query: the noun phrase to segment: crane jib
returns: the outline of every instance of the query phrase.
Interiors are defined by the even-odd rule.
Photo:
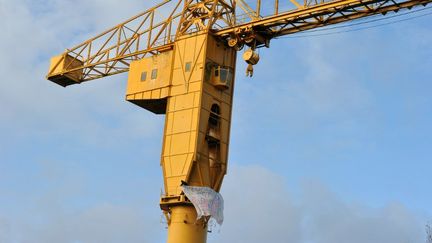
[[[171,49],[174,43],[179,36],[180,26],[194,26],[181,18],[184,11],[183,1],[166,1],[152,8],[71,49],[66,50],[63,54],[53,58],[47,78],[60,85],[65,86],[92,80],[129,71],[129,66],[132,61],[158,54]],[[229,43],[231,47],[241,49],[245,44],[257,49],[264,46],[269,47],[269,43],[272,38],[298,33],[304,31],[329,25],[341,23],[378,14],[385,14],[428,4],[431,0],[411,0],[407,1],[389,0],[338,0],[300,6],[288,11],[281,11],[276,4],[274,13],[267,16],[260,16],[258,10],[254,11],[243,0],[237,3],[239,9],[247,13],[248,21],[240,21],[233,9],[231,18],[227,17],[222,23],[213,20],[217,25],[209,26],[209,30],[215,35]],[[157,12],[167,8],[172,8],[167,17],[156,22]],[[201,18],[203,23],[208,20]],[[198,9],[196,14],[203,10]]]

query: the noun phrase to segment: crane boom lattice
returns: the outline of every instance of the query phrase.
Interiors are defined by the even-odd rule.
[[[178,36],[208,29],[225,41],[230,41],[237,47],[254,44],[254,47],[268,46],[271,39],[333,24],[341,23],[378,14],[384,14],[414,7],[420,5],[426,6],[431,0],[341,0],[327,1],[305,0],[301,3],[295,0],[284,1],[276,0],[272,3],[267,2],[266,8],[262,7],[261,0],[257,0],[253,6],[243,0],[235,1],[208,0],[204,1],[190,0],[181,0],[177,1],[167,0],[138,15],[66,51],[55,59],[51,66],[47,78],[63,86],[79,83],[121,73],[128,71],[132,61],[160,53],[173,48],[173,44]]]

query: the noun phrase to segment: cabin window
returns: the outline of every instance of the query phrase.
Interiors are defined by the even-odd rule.
[[[185,65],[185,72],[190,72],[191,70],[191,62],[187,62]]]
[[[220,68],[220,80],[223,82],[227,82],[228,78],[227,80],[229,70],[225,68]]]
[[[232,83],[233,79],[233,73],[231,69],[228,69],[227,81],[228,83]]]
[[[141,77],[141,81],[143,81],[141,82],[146,81],[147,77],[147,72],[142,72]]]
[[[206,136],[206,138],[209,148],[209,155],[210,157],[210,153],[216,153],[216,151],[211,151],[218,148],[220,143],[220,130],[219,132],[220,124],[220,109],[219,105],[215,104],[213,104],[211,108],[208,124],[208,128]],[[214,155],[213,158],[215,157]]]
[[[219,123],[220,117],[220,108],[217,104],[213,104],[211,108],[210,119],[209,117],[209,122],[212,126],[217,127]]]
[[[151,78],[152,80],[157,79],[157,75],[158,71],[157,69],[153,69],[151,74]]]

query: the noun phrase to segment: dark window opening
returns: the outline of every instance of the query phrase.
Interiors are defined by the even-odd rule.
[[[209,124],[215,127],[217,127],[219,123],[220,117],[220,108],[217,104],[213,104],[211,108],[211,111],[209,119]]]

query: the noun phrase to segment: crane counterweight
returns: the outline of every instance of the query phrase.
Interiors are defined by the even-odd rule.
[[[83,62],[77,59],[66,53],[61,55],[53,57],[50,62],[50,66],[48,75],[48,79],[53,82],[64,87],[75,84],[80,83],[83,76],[83,72],[81,68],[83,66]],[[76,70],[65,72],[67,70],[71,70],[76,68]]]

